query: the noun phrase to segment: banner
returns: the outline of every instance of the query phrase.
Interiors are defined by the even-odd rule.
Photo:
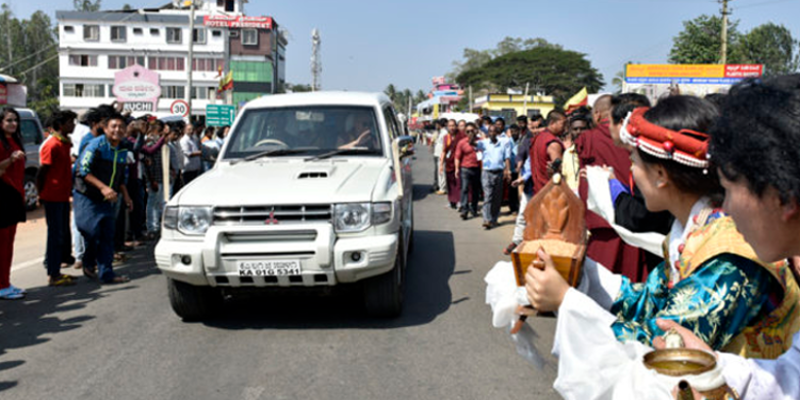
[[[625,82],[631,84],[713,84],[732,85],[746,78],[762,77],[763,72],[763,65],[757,64],[731,64],[727,65],[715,64],[627,64],[626,69]]]

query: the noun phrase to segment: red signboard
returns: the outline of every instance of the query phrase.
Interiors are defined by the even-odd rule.
[[[204,26],[211,27],[236,28],[251,28],[272,30],[273,25],[273,19],[270,17],[259,17],[237,16],[213,15],[208,16],[204,16]]]
[[[746,64],[744,65],[725,65],[725,78],[748,78],[761,77],[763,72],[763,64]]]

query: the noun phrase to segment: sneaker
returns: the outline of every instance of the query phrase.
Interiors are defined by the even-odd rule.
[[[25,295],[27,293],[26,289],[15,287],[17,286],[11,285],[8,287],[18,293]]]
[[[21,299],[25,297],[25,295],[16,291],[10,287],[6,287],[8,288],[0,289],[0,299],[5,300],[14,300]]]

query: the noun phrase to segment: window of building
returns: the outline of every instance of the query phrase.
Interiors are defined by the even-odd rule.
[[[125,26],[111,26],[111,41],[114,42],[124,42],[126,41],[126,37],[127,29]]]
[[[100,38],[99,25],[83,25],[83,37],[85,41],[99,41]]]
[[[105,97],[105,85],[99,84],[72,84],[65,83],[63,86],[63,91],[62,95],[66,97],[98,97],[100,98]]]
[[[162,92],[161,97],[169,99],[185,99],[185,86],[166,85],[168,86],[162,86]]]
[[[141,66],[145,66],[145,60],[144,56],[119,56],[110,55],[108,58],[108,69],[123,69],[132,65],[137,64]]]
[[[67,33],[74,33],[74,26],[69,25],[65,25],[67,26],[64,26],[64,31]]]
[[[69,66],[90,67],[96,67],[98,64],[98,56],[94,55],[69,55]]]
[[[215,37],[221,37],[222,35],[222,31],[218,30],[213,30],[212,32],[212,36]]]
[[[152,70],[175,71],[185,71],[185,59],[182,57],[154,57],[152,56],[148,58],[148,69]]]
[[[133,34],[136,35],[143,35],[143,29],[141,28],[133,28]]]
[[[200,72],[204,71],[209,72],[217,72],[218,68],[223,66],[223,59],[205,58],[194,58],[192,65],[192,70]]]
[[[167,37],[166,39],[167,43],[174,44],[178,44],[182,43],[182,32],[181,28],[167,28],[166,33],[167,33]]]
[[[150,32],[151,36],[159,36],[160,34],[160,29],[156,28],[150,28]]]
[[[202,28],[195,28],[193,32],[193,43],[200,44],[205,44],[206,42],[206,29]]]
[[[258,45],[258,31],[254,29],[243,29],[242,32],[242,45]]]
[[[192,87],[192,99],[204,100],[215,99],[216,97],[216,87]]]
[[[217,0],[217,6],[218,8],[222,8],[224,7],[225,12],[234,12],[235,5],[235,1],[233,0]]]

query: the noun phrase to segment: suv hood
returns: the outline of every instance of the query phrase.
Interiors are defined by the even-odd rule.
[[[327,204],[349,202],[371,202],[374,188],[382,171],[391,164],[386,158],[336,159],[305,163],[302,159],[277,158],[244,162],[233,165],[226,163],[204,173],[181,191],[178,198],[178,205],[204,205],[227,206],[252,205]]]

